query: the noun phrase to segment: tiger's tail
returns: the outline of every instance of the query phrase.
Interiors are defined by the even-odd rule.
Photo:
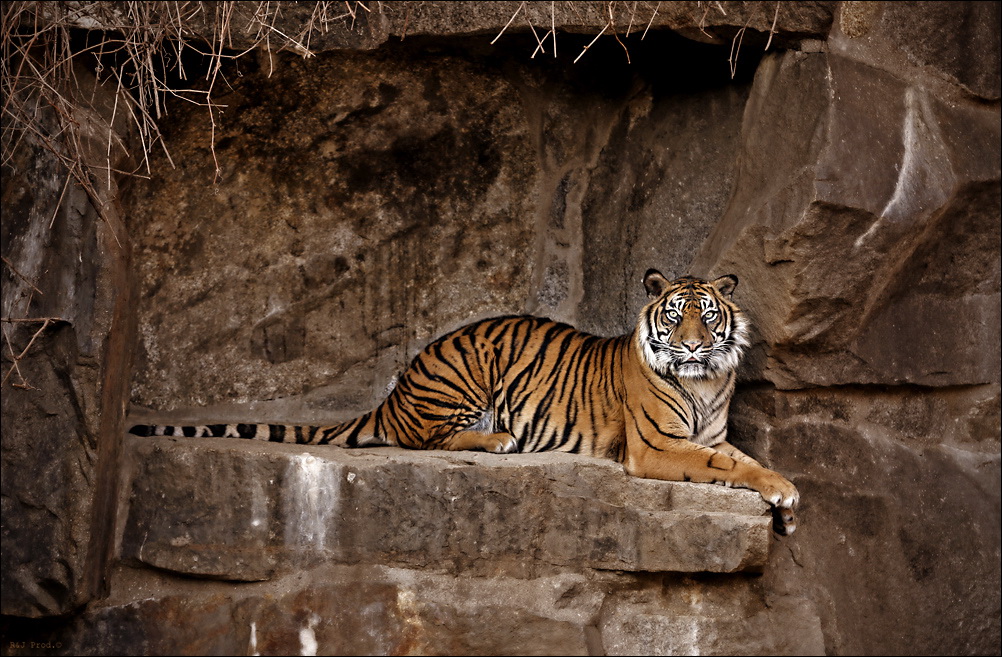
[[[325,426],[252,423],[192,425],[175,426],[167,425],[135,425],[129,429],[129,433],[140,436],[211,437],[223,437],[309,445],[327,445],[331,444],[346,448],[391,444],[377,432],[374,410],[359,417],[340,424]]]

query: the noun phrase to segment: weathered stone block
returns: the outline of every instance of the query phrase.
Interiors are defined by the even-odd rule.
[[[756,492],[680,483],[636,480],[611,461],[556,454],[502,456],[473,453],[414,452],[395,448],[348,450],[277,445],[221,439],[130,438],[131,473],[128,517],[121,542],[123,558],[179,573],[238,581],[264,580],[291,569],[322,563],[384,564],[490,575],[529,577],[561,567],[648,572],[681,571],[734,572],[759,569],[767,559],[771,522],[767,506]]]
[[[76,99],[72,106],[56,109],[23,91],[5,103],[35,116],[37,135],[5,117],[2,177],[2,306],[3,334],[2,453],[2,568],[0,572],[2,613],[26,618],[67,614],[101,592],[109,555],[119,471],[118,451],[124,426],[123,396],[128,386],[135,325],[126,314],[133,290],[126,273],[129,249],[119,208],[111,201],[118,196],[118,175],[103,175],[90,183],[89,195],[67,170],[65,151],[52,144],[53,153],[38,134],[70,134],[85,161],[124,169],[130,128],[122,112],[114,118],[115,87],[101,87],[83,66],[72,67],[75,86],[59,88],[60,97]],[[8,142],[11,130],[19,135]]]
[[[805,598],[794,596],[772,601],[763,608],[758,586],[740,587],[728,578],[706,575],[688,575],[666,578],[661,588],[608,597],[603,607],[600,629],[605,655],[741,654],[746,655],[773,655],[784,654],[825,655],[823,635],[814,604]]]
[[[835,47],[851,56],[878,66],[905,69],[918,64],[930,79],[941,78],[985,99],[998,100],[1000,93],[1000,58],[1002,51],[998,27],[1002,13],[998,2],[957,2],[951,3],[929,2],[842,2],[830,36]]]
[[[502,2],[443,1],[423,3],[384,1],[375,10],[347,4],[346,11],[325,7],[321,13],[308,3],[282,1],[270,6],[262,13],[257,5],[236,5],[226,14],[231,25],[249,25],[248,29],[232,30],[226,43],[237,49],[249,48],[261,40],[259,25],[262,21],[273,34],[263,47],[284,47],[303,55],[332,50],[366,50],[400,38],[481,36],[487,40],[505,31],[508,35],[529,33],[528,22],[540,33],[554,26],[566,42],[573,33],[596,34],[609,26],[624,38],[632,33],[635,37],[651,28],[674,30],[692,39],[728,44],[738,30],[748,29],[748,41],[763,42],[772,31],[776,45],[796,45],[805,40],[824,40],[831,28],[836,2],[807,0],[786,2],[718,2],[711,8],[700,2],[675,2],[665,5],[649,6],[614,3],[608,5]],[[112,29],[126,18],[114,7],[104,12],[72,12],[64,19],[86,29]],[[207,12],[195,12],[186,19],[186,36],[212,43],[217,37],[221,16]],[[278,35],[294,35],[288,41],[277,39]],[[534,40],[527,57],[536,45]]]

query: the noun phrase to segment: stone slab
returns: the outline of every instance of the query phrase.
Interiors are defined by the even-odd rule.
[[[755,492],[713,486],[634,479],[615,462],[563,454],[495,455],[477,453],[413,452],[397,448],[349,450],[273,444],[227,439],[129,438],[128,513],[121,540],[121,555],[131,562],[195,576],[240,581],[266,580],[278,573],[320,563],[381,564],[529,578],[559,568],[660,572],[731,572],[759,570],[767,559],[771,523],[767,506]]]

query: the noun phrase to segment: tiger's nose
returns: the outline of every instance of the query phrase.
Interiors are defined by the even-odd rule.
[[[702,346],[702,342],[699,340],[683,340],[682,344],[689,349],[690,352],[694,352],[698,350]]]

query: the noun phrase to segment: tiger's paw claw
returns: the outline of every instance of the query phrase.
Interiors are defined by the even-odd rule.
[[[773,530],[779,535],[784,536],[788,536],[795,532],[797,527],[797,522],[794,513],[792,509],[773,506]]]

